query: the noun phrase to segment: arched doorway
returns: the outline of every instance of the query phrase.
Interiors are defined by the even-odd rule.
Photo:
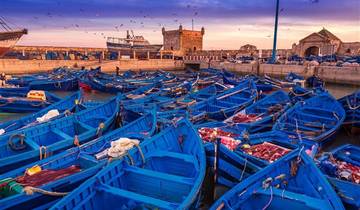
[[[319,47],[313,46],[308,48],[307,48],[305,52],[305,56],[307,57],[312,55],[317,56],[319,55],[320,51]]]

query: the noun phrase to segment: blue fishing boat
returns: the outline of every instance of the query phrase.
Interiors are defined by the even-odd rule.
[[[339,210],[344,208],[340,200],[335,192],[308,155],[301,150],[297,149],[240,183],[233,188],[216,201],[210,209],[240,209],[244,210],[261,209],[282,209],[286,206],[287,209],[326,209]]]
[[[240,111],[231,117],[225,120],[224,123],[235,126],[240,130],[245,130],[249,133],[253,133],[261,131],[270,130],[273,124],[281,115],[284,112],[289,108],[291,104],[290,99],[287,93],[281,90],[280,90],[268,95],[251,105]]]
[[[58,77],[60,76],[50,78],[46,80],[39,80],[31,81],[28,85],[29,89],[36,90],[56,91],[74,91],[79,89],[78,80],[79,79],[75,76],[71,75],[66,75],[68,76],[64,76]]]
[[[205,174],[205,169],[206,165],[205,154],[201,141],[190,123],[186,120],[182,120],[175,125],[170,126],[154,137],[141,143],[140,147],[134,148],[127,153],[120,161],[114,161],[92,178],[88,180],[52,207],[51,209],[97,209],[101,208],[106,209],[114,208],[121,209],[142,209],[146,208],[173,209],[188,209],[197,201],[200,190]]]
[[[39,80],[43,80],[48,79],[48,75],[45,73],[40,73],[38,74],[29,75],[17,76],[11,76],[13,77],[5,82],[8,84],[13,85],[21,87],[28,87],[28,86],[32,81]]]
[[[353,93],[344,97],[343,97],[338,100],[342,105],[346,113],[346,117],[344,123],[345,125],[349,125],[355,127],[360,127],[360,90],[358,90]]]
[[[330,140],[338,130],[342,124],[345,118],[345,112],[340,103],[335,100],[329,93],[323,93],[301,102],[297,103],[283,114],[278,120],[272,129],[287,133],[292,138],[296,138],[302,141],[321,145]]]
[[[307,87],[314,88],[323,88],[325,84],[325,83],[321,78],[314,74],[310,77],[306,79],[306,83]]]
[[[98,154],[106,150],[111,147],[111,142],[125,137],[134,138],[142,141],[152,136],[156,129],[156,120],[155,115],[150,113],[142,116],[137,115],[138,118],[120,128],[108,133],[101,137],[76,147],[67,150],[58,154],[22,167],[1,175],[0,176],[0,206],[4,209],[45,209],[49,208],[53,205],[66,194],[78,187],[81,183],[95,175],[99,171],[108,164],[108,157],[98,158]]]
[[[13,120],[2,123],[0,123],[0,130],[2,130],[2,134],[7,133],[26,127],[28,127],[40,124],[46,122],[51,119],[52,120],[60,118],[65,116],[66,115],[70,114],[75,111],[76,107],[81,104],[81,93],[79,92],[75,92],[77,93],[72,94],[57,102],[33,114],[28,115],[16,120]],[[52,110],[53,110],[57,111],[58,115],[46,118],[43,118]]]
[[[5,82],[9,84],[22,87],[27,87],[32,90],[44,90],[48,91],[52,90],[73,91],[78,89],[78,82],[77,76],[81,75],[86,71],[75,71],[70,69],[64,68],[57,68],[47,73],[41,73],[30,75],[19,76],[15,76]]]
[[[148,76],[144,76],[144,78],[138,78],[130,79],[119,76],[102,73],[100,69],[96,69],[91,71],[83,75],[80,79],[80,87],[90,90],[95,90],[103,92],[112,93],[124,93],[129,91],[134,90],[142,86],[144,86],[158,82],[170,81],[171,80],[176,79],[176,76],[165,72],[156,72],[152,75]]]
[[[23,92],[28,92],[29,90],[29,88],[27,87],[9,86],[4,86],[6,87],[0,87],[0,95],[2,96],[6,96],[7,94],[11,94],[13,96],[21,96],[25,93]]]
[[[48,92],[31,90],[29,91],[26,89],[22,91],[10,92],[1,92],[0,99],[0,112],[17,113],[36,112],[41,110],[61,100],[60,98],[53,94]]]
[[[166,93],[157,95],[156,99],[159,103],[155,102],[159,107],[159,111],[171,109],[177,109],[178,111],[173,112],[169,113],[170,115],[176,113],[184,113],[182,109],[189,106],[193,105],[198,102],[205,101],[214,96],[219,95],[228,89],[227,87],[217,83],[208,86],[199,90],[194,90],[194,86],[189,86],[190,83],[183,84],[176,86],[173,91],[169,90],[170,94]],[[162,115],[166,115],[168,113],[158,112]]]
[[[344,204],[347,209],[360,209],[360,147],[350,144],[346,144],[335,149],[330,152],[323,154],[318,160],[318,166],[325,175],[339,196],[342,200]]]
[[[305,79],[304,77],[298,74],[291,72],[286,75],[285,80],[289,82],[294,82],[296,80],[301,81]]]
[[[234,113],[243,109],[254,102],[258,96],[255,84],[252,80],[245,80],[234,88],[226,90],[226,91],[218,95],[212,97],[207,100],[197,103],[187,108],[191,117],[192,122],[201,123],[210,119],[212,120],[221,121],[233,115]]]
[[[67,117],[45,123],[32,127],[22,129],[17,132],[13,132],[0,136],[0,174],[47,157],[60,152],[73,146],[79,145],[100,135],[112,127],[114,123],[115,118],[119,111],[119,105],[116,97],[108,102],[100,105],[91,109],[87,109]]]

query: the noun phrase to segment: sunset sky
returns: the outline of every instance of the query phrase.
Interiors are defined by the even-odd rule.
[[[83,46],[90,47],[105,47],[105,38],[109,36],[124,37],[127,30],[133,30],[135,34],[144,35],[150,42],[155,44],[162,43],[161,28],[176,29],[181,23],[184,28],[191,29],[191,19],[194,19],[195,29],[200,29],[203,25],[205,29],[204,45],[205,49],[237,49],[242,45],[249,43],[262,48],[271,48],[272,43],[275,7],[275,0],[196,0],[192,1],[158,0],[42,0],[0,0],[0,16],[4,17],[12,28],[24,27],[29,29],[29,34],[23,37],[18,44],[25,45]],[[279,39],[278,48],[291,48],[291,44],[311,33],[326,28],[344,41],[360,41],[360,0],[280,0]]]

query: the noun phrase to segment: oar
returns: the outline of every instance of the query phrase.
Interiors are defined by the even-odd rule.
[[[236,94],[248,89],[248,87],[241,89],[228,94],[221,96],[216,99],[220,100],[223,99],[227,97],[229,97]]]

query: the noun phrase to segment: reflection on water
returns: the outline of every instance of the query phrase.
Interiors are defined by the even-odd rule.
[[[4,113],[0,112],[0,122],[3,122],[11,120],[20,118],[24,116],[28,115],[28,113]]]
[[[105,101],[115,96],[115,94],[105,93],[94,91],[83,91],[83,97],[85,101]],[[64,97],[75,92],[63,91],[53,91],[53,93],[60,97]]]
[[[337,99],[350,94],[354,92],[359,89],[360,89],[360,86],[357,86],[353,85],[354,86],[346,85],[340,85],[336,84],[326,83],[325,87],[326,87],[331,94]],[[360,85],[360,83],[358,84]]]

